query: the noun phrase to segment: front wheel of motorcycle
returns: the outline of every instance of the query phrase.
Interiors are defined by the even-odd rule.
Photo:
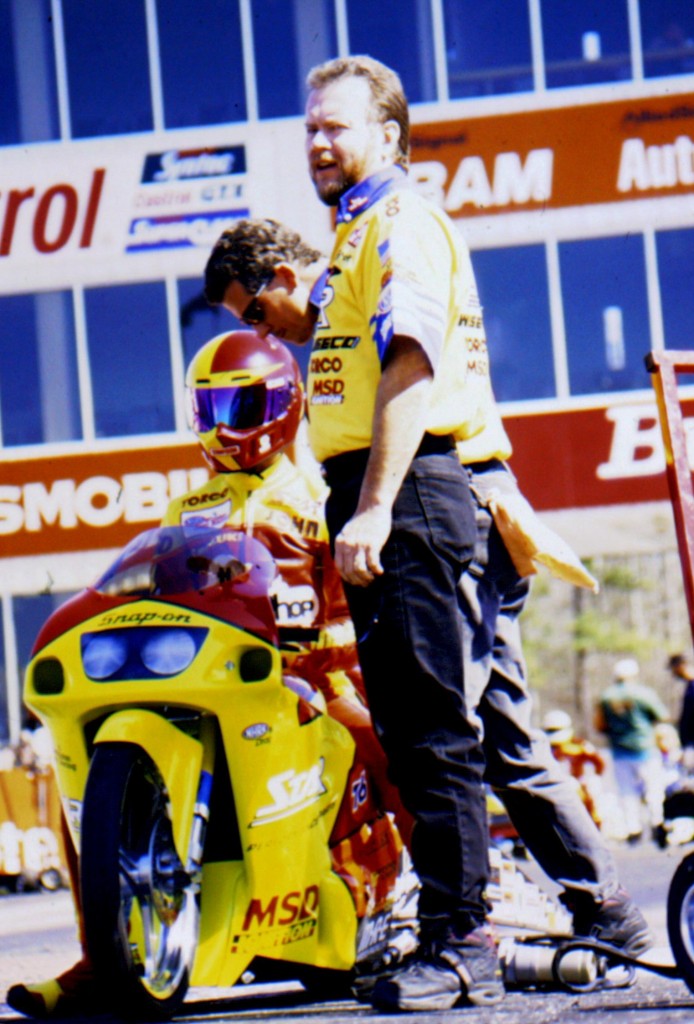
[[[690,853],[680,863],[674,874],[669,888],[667,904],[667,923],[669,939],[673,955],[681,976],[691,991],[694,991],[694,853]]]
[[[98,745],[91,763],[83,802],[80,874],[86,944],[99,979],[121,1013],[135,1019],[168,1020],[178,1012],[185,998],[196,950],[199,914],[198,887],[186,872],[175,850],[166,789],[156,766],[140,747],[126,742]]]

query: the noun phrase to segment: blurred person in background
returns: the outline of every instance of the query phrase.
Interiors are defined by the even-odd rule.
[[[668,667],[674,679],[684,684],[684,691],[681,701],[681,708],[678,723],[678,730],[680,742],[682,749],[682,767],[688,774],[692,774],[694,769],[694,661],[683,653],[672,654],[668,662]]]
[[[664,823],[660,844],[663,848],[690,842],[694,839],[694,777],[684,766],[683,753],[677,728],[669,723],[663,723],[656,727],[657,741],[663,760],[665,780]]]
[[[620,797],[625,821],[625,839],[631,843],[639,842],[643,834],[642,812],[645,806],[649,826],[654,840],[660,843],[663,825],[664,775],[661,756],[656,739],[656,725],[669,719],[668,711],[653,689],[639,682],[639,665],[635,658],[623,658],[616,662],[613,669],[613,682],[602,694],[595,711],[595,728],[606,736],[611,750],[615,780]]]
[[[584,738],[576,737],[571,717],[565,710],[553,709],[546,713],[542,722],[542,728],[548,737],[554,757],[562,764],[579,785],[581,798],[597,826],[602,827],[604,818],[604,777],[607,765],[604,757],[591,742]]]

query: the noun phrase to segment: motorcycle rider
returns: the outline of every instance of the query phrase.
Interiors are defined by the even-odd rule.
[[[216,474],[197,489],[171,501],[161,525],[228,525],[246,530],[266,543],[279,569],[271,595],[280,632],[286,685],[303,691],[306,682],[324,696],[328,712],[352,731],[361,757],[376,783],[381,804],[396,811],[406,841],[412,823],[402,811],[397,791],[385,776],[385,757],[375,737],[363,695],[355,637],[339,575],[332,559],[323,512],[326,488],[319,477],[297,467],[285,450],[295,443],[305,404],[299,367],[289,350],[279,340],[249,331],[232,331],[215,337],[200,349],[190,364],[185,382],[189,421],[207,464]]]
[[[327,712],[350,730],[357,748],[357,755],[376,791],[376,804],[394,812],[402,839],[409,842],[411,819],[400,803],[399,795],[386,776],[385,756],[375,736],[363,695],[354,633],[337,569],[333,563],[323,513],[325,486],[319,477],[297,467],[286,452],[294,445],[305,406],[300,372],[294,357],[281,342],[246,329],[218,335],[202,347],[191,362],[186,378],[188,416],[204,458],[214,475],[199,488],[171,501],[161,525],[166,526],[230,526],[248,530],[267,545],[279,569],[271,595],[280,632],[285,685],[306,697],[306,683],[323,697]],[[83,955],[78,963],[58,977],[38,984],[14,985],[5,997],[12,1008],[33,1018],[102,1010],[83,939],[77,858],[66,828],[69,865]]]

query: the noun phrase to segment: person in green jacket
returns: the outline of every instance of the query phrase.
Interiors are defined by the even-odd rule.
[[[606,736],[612,753],[614,777],[621,800],[625,822],[625,837],[628,842],[636,842],[643,836],[642,809],[645,804],[653,838],[657,839],[663,827],[664,782],[661,757],[656,743],[655,726],[669,719],[668,711],[654,690],[639,681],[639,664],[634,658],[623,658],[616,662],[613,671],[613,682],[602,694],[596,710],[596,728]]]

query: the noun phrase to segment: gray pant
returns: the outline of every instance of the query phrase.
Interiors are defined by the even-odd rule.
[[[486,762],[485,778],[503,802],[520,837],[547,875],[567,889],[584,891],[600,902],[612,894],[618,886],[615,862],[600,833],[581,800],[574,781],[566,776],[553,757],[546,735],[531,725],[532,700],[528,688],[518,620],[529,592],[529,581],[518,575],[484,502],[490,487],[505,491],[516,488],[515,477],[496,459],[485,466],[477,465],[467,468],[476,504],[477,540],[474,560],[462,577],[459,590],[463,624],[466,695],[470,709],[476,709]]]

